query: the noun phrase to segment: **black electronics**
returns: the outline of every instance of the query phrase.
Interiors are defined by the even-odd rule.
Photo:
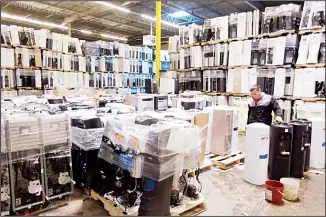
[[[258,65],[259,61],[259,41],[258,39],[254,39],[252,40],[251,49],[251,65]]]
[[[62,104],[63,103],[63,99],[59,98],[57,99],[48,99],[48,103],[51,104]]]
[[[275,74],[275,69],[260,69],[258,72],[257,83],[261,88],[262,92],[267,93],[265,94],[273,95],[274,93]]]
[[[30,207],[35,205],[42,204],[44,200],[42,191],[43,181],[42,175],[43,167],[43,163],[41,159],[41,154],[40,149],[32,149],[28,150],[11,152],[9,153],[10,179],[11,193],[12,191],[11,197],[12,207],[14,212],[23,209]]]
[[[48,145],[44,147],[44,164],[45,168],[44,172],[45,182],[45,191],[47,195],[50,199],[60,198],[66,195],[69,195],[73,193],[73,185],[71,180],[72,174],[71,161],[70,152],[69,148],[65,142],[64,144],[60,144]]]
[[[174,189],[172,189],[171,192],[171,199],[170,204],[172,207],[179,206],[181,204],[181,200],[179,195],[180,193],[178,190]]]
[[[170,205],[172,184],[173,182],[174,169],[176,162],[176,158],[177,152],[170,151],[166,149],[167,140],[161,141],[159,138],[163,136],[164,138],[170,135],[170,130],[164,130],[160,132],[152,131],[149,132],[149,140],[146,144],[146,153],[143,154],[143,163],[142,167],[143,175],[142,184],[143,192],[138,212],[138,216],[166,216],[170,214]],[[165,168],[167,163],[169,164],[169,168]]]
[[[71,123],[72,126],[77,127],[83,129],[103,128],[104,126],[100,118],[81,119],[79,118],[72,118]]]
[[[93,149],[85,150],[73,143],[71,150],[72,156],[72,166],[74,181],[79,185],[86,188],[90,188],[92,185],[92,173],[97,164],[97,157],[99,149],[97,148]],[[85,129],[85,130],[90,129],[103,128],[104,126],[100,118],[91,118],[87,119],[77,118],[71,118],[71,125],[78,128]]]
[[[202,76],[202,72],[200,71],[191,71],[189,72],[180,72],[179,75],[179,82],[180,90],[183,92],[187,90],[192,91],[201,91],[203,88]]]
[[[107,193],[112,191],[113,189],[114,184],[115,180],[116,166],[113,166],[115,165],[109,163],[101,158],[97,158],[96,165],[97,166],[93,168],[92,179],[92,190],[93,190],[102,196]]]
[[[140,206],[138,212],[138,216],[166,216],[170,215],[170,205],[171,191],[170,189],[172,188],[173,176],[170,177],[159,182],[153,180],[145,177],[143,177],[143,196],[142,194],[141,199]]]
[[[268,174],[268,178],[272,180],[279,180],[284,177],[290,177],[291,159],[292,148],[293,128],[290,124],[276,124],[272,124],[270,130],[270,142],[269,155]]]
[[[10,190],[9,175],[9,171],[7,154],[5,153],[1,153],[1,216],[8,216],[10,213],[10,207],[11,209],[10,202]]]
[[[305,162],[305,142],[307,135],[308,128],[308,124],[305,123],[301,121],[297,121],[295,120],[290,122],[290,123],[293,127],[293,139],[291,157],[291,165],[290,176],[296,178],[302,178],[303,176]]]
[[[153,79],[145,79],[145,93],[149,94],[153,93],[152,80]]]
[[[154,110],[159,111],[164,111],[168,109],[168,96],[166,95],[154,95]]]
[[[181,107],[182,106],[184,110],[189,110],[196,109],[197,103],[198,102],[192,101],[182,101],[181,103]]]
[[[305,144],[304,143],[305,151],[305,155],[304,172],[305,172],[309,171],[310,165],[310,161],[311,143],[311,139],[312,125],[311,121],[310,121],[306,119],[297,119],[297,121],[300,121],[308,125],[308,130],[306,131]]]
[[[326,84],[325,86],[325,81],[315,81],[315,92],[316,96],[323,98],[325,97],[325,90]]]
[[[156,124],[158,121],[159,120],[150,116],[144,115],[146,116],[137,116],[135,120],[135,124],[146,125],[144,126],[149,126],[153,124]]]

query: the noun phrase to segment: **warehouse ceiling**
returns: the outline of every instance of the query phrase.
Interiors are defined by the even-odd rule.
[[[103,38],[100,34],[106,34],[123,38],[127,38],[129,44],[142,44],[142,35],[150,35],[152,25],[153,35],[155,32],[155,21],[144,18],[142,14],[155,17],[155,0],[144,0],[140,1],[105,1],[108,3],[129,10],[128,13],[99,3],[95,1],[1,1],[1,12],[44,22],[48,22],[60,25],[71,25],[72,33],[72,37],[76,37],[86,40],[111,40],[107,38]],[[271,1],[235,1],[213,0],[196,1],[162,1],[162,20],[181,25],[186,25],[193,22],[202,23],[204,19],[227,15],[234,12],[242,12],[251,11],[257,9],[263,10],[267,6],[275,6],[285,2]],[[43,28],[47,28],[54,32],[63,33],[67,34],[68,30],[55,27],[51,28],[38,24],[27,22],[14,20],[10,18],[1,17],[1,23],[9,25],[21,25],[38,29]],[[162,42],[167,41],[168,37],[174,35],[178,34],[178,28],[168,25],[162,24]],[[181,11],[187,12],[187,16],[177,18],[171,14]],[[90,31],[94,34],[86,34],[79,31],[84,30]],[[296,1],[295,3],[303,5],[303,1]]]

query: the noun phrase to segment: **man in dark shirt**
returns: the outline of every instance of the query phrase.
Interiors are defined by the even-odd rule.
[[[249,101],[248,121],[247,124],[256,123],[263,123],[267,125],[271,125],[272,121],[272,112],[273,110],[276,116],[276,121],[281,122],[283,122],[282,117],[282,110],[274,97],[261,92],[261,89],[259,85],[253,85],[250,89],[250,93],[252,98]]]

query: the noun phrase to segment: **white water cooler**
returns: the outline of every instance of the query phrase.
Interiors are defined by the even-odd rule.
[[[233,122],[232,129],[232,139],[231,148],[231,152],[239,151],[238,134],[239,136],[239,109],[235,108],[231,108],[233,109],[233,119],[232,124]]]
[[[317,118],[311,118],[310,120],[312,123],[311,142],[310,163],[310,167],[320,169],[325,168],[325,119],[319,118],[315,117]]]
[[[246,126],[246,143],[245,152],[244,175],[244,180],[252,184],[257,185],[264,185],[267,179],[268,165],[269,143],[270,127],[264,124],[260,123],[254,123]]]

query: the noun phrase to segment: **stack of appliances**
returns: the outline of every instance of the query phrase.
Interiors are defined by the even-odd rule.
[[[179,81],[180,91],[183,92],[187,90],[192,91],[201,91],[203,87],[202,76],[202,75],[201,71],[191,71],[189,72],[180,72],[179,75]]]
[[[214,92],[223,93],[221,92],[226,92],[226,83],[227,75],[226,77],[227,72],[224,70],[204,70],[203,73],[203,91]]]
[[[55,115],[43,115],[39,116],[39,125],[42,129],[41,133],[41,137],[42,151],[44,153],[42,159],[44,167],[44,175],[45,193],[50,200],[57,198],[61,198],[67,195],[71,195],[73,192],[73,183],[71,180],[72,175],[71,160],[71,134],[70,119],[67,114],[59,114]]]
[[[4,122],[2,118],[1,121],[1,216],[8,216],[10,213],[10,203],[11,205],[10,198],[10,192],[9,173],[8,160],[7,149]]]
[[[42,172],[44,168],[43,162],[41,156],[41,144],[40,131],[41,131],[37,117],[27,116],[11,115],[5,121],[5,130],[7,142],[7,149],[9,153],[9,170],[10,172],[9,177],[11,189],[11,196],[12,210],[16,212],[20,210],[32,207],[43,203],[45,198],[44,197],[42,186],[44,186],[44,180]]]
[[[73,176],[75,183],[87,189],[91,189],[92,182],[91,178],[92,172],[96,166],[98,152],[103,134],[104,128],[103,124],[100,118],[96,117],[93,118],[89,117],[88,118],[81,116],[77,117],[73,117],[71,121],[72,135],[72,146],[71,151]]]

